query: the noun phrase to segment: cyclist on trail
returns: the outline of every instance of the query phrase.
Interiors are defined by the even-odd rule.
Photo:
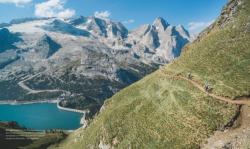
[[[187,78],[191,80],[192,78],[192,77],[191,73],[188,73],[187,76]]]
[[[206,82],[205,81],[204,90],[207,92],[209,92],[209,84]]]

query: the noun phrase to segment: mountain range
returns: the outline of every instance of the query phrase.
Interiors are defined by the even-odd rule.
[[[163,19],[159,17],[151,24],[143,25],[135,30],[129,31],[122,23],[113,21],[109,19],[102,19],[91,16],[87,17],[80,16],[80,17],[68,19],[48,18],[33,18],[17,19],[13,20],[9,23],[4,23],[0,25],[0,88],[2,92],[0,94],[0,100],[7,100],[11,99],[20,100],[37,100],[57,98],[63,93],[69,93],[67,97],[68,102],[65,106],[81,109],[87,108],[95,112],[99,109],[105,100],[121,89],[140,79],[146,75],[156,70],[161,65],[168,63],[180,55],[183,47],[192,40],[189,33],[182,25],[172,26]]]

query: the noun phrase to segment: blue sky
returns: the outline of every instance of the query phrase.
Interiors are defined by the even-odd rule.
[[[203,28],[211,23],[219,14],[223,6],[226,4],[227,0],[0,0],[0,22],[7,22],[12,19],[17,18],[41,16],[41,17],[48,16],[68,17],[81,15],[86,16],[95,15],[102,17],[108,17],[116,21],[122,21],[130,30],[143,24],[148,24],[152,23],[155,18],[159,16],[164,18],[171,24],[176,25],[181,24],[183,25],[192,32],[199,32]]]

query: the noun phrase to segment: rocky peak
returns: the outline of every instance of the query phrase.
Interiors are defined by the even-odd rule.
[[[153,23],[153,26],[155,26],[157,30],[158,29],[164,30],[170,25],[165,21],[167,20],[162,19],[164,18],[158,17],[157,17]]]
[[[103,36],[107,36],[107,30],[106,32],[107,26],[107,25],[106,21],[99,18],[93,17],[89,17],[86,25],[87,30],[89,30],[95,33],[96,34]]]
[[[80,16],[80,17],[70,20],[69,23],[75,26],[80,25],[87,22],[88,18],[83,16]]]
[[[118,22],[113,22],[113,21],[109,19],[105,19],[99,18],[92,16],[88,17],[80,17],[76,19],[72,20],[71,20],[70,24],[82,29],[85,29],[90,32],[94,35],[99,37],[112,38],[121,38],[123,39],[127,37],[128,31],[124,25],[122,23]]]
[[[179,25],[175,27],[176,31],[183,37],[189,40],[190,39],[190,35],[188,31],[181,25]]]
[[[124,38],[126,38],[128,34],[128,31],[126,27],[122,25],[119,21],[118,23],[113,22],[109,25],[110,27],[110,31],[109,31],[113,37]]]
[[[53,40],[46,34],[44,35],[43,35],[37,43],[35,49],[36,52],[43,58],[48,58],[50,57],[55,53],[61,48],[61,45],[60,45]]]
[[[129,38],[132,38],[132,41],[135,46],[138,47],[136,52],[140,51],[141,53],[136,55],[139,55],[147,57],[145,58],[150,58],[157,62],[162,63],[168,62],[176,57],[180,56],[181,50],[190,40],[190,36],[187,30],[182,26],[181,25],[177,26],[172,26],[166,22],[163,18],[158,17],[153,23],[152,25],[144,25],[138,28],[132,32],[130,33]]]
[[[148,24],[144,25],[143,25],[136,29],[131,32],[131,33],[133,36],[137,36],[141,37],[147,34],[147,33],[151,28],[152,26]]]
[[[122,38],[126,38],[128,33],[128,31],[124,25],[119,22],[114,22],[108,19],[104,19],[93,17],[89,17],[89,21],[88,19],[86,26],[87,24],[87,30],[90,30],[96,34],[102,36],[115,38],[114,37]]]

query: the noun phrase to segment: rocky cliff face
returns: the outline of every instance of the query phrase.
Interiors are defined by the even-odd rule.
[[[135,30],[129,32],[121,23],[93,17],[80,17],[75,19],[61,20],[54,18],[32,19],[22,19],[13,21],[8,24],[3,24],[0,33],[0,58],[0,84],[1,88],[4,92],[0,92],[0,99],[36,99],[57,97],[64,91],[70,92],[75,95],[80,96],[84,99],[79,105],[86,103],[90,103],[93,107],[102,105],[103,100],[111,96],[117,91],[138,80],[147,74],[157,69],[159,65],[166,63],[179,56],[184,45],[189,42],[189,33],[181,26],[174,27],[169,24],[162,18],[157,18],[152,25],[144,25]],[[14,90],[17,94],[11,94]],[[13,84],[7,88],[8,84]],[[77,108],[85,108],[81,106]]]
[[[144,25],[133,31],[129,34],[129,39],[132,44],[133,42],[133,47],[134,53],[145,59],[159,63],[167,63],[180,55],[181,51],[181,50],[184,46],[186,44],[190,41],[190,37],[188,32],[181,26],[172,26],[166,22],[163,18],[158,18],[154,21],[153,25]]]

